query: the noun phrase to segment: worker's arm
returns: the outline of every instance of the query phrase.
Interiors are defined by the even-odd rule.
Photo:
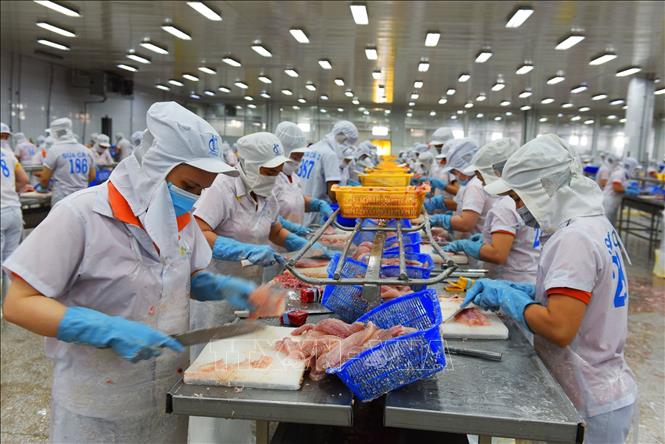
[[[336,199],[335,194],[331,189],[333,185],[335,185],[339,183],[339,181],[330,181],[328,182],[327,183],[327,193],[333,203],[336,203],[337,201]]]
[[[613,191],[619,194],[621,194],[625,192],[625,191],[624,187],[622,183],[618,181],[614,181],[612,184]]]
[[[22,327],[37,334],[50,337],[55,337],[67,307],[54,299],[45,296],[39,292],[18,276],[14,275],[3,304],[3,315],[5,320]]]
[[[455,195],[456,195],[459,189],[459,183],[456,181],[454,181],[448,184],[447,184],[444,190],[450,194]]]
[[[599,179],[598,182],[600,188],[603,189],[606,185],[608,181],[608,179]]]
[[[29,178],[27,174],[20,164],[17,164],[15,171],[15,181],[16,191],[20,192],[25,191],[26,186],[29,186]]]
[[[206,222],[199,218],[195,216],[194,218],[197,223],[202,231],[205,238],[211,247],[212,248],[218,236],[214,231],[212,227],[209,226]]]
[[[450,223],[453,230],[463,232],[470,232],[474,230],[477,224],[480,215],[474,211],[468,210],[463,210],[461,215],[455,215],[451,218]]]
[[[95,180],[96,176],[96,170],[95,166],[90,166],[88,176],[88,182],[92,182]]]
[[[269,236],[270,241],[277,245],[284,246],[287,237],[289,233],[286,229],[285,230],[279,221],[272,223]]]
[[[455,211],[457,208],[457,202],[452,199],[444,199],[445,204],[448,209]]]
[[[515,236],[511,234],[503,232],[496,232],[491,234],[491,243],[484,243],[480,250],[480,259],[484,261],[496,264],[504,264],[508,258]]]
[[[47,189],[49,181],[52,175],[52,170],[46,166],[43,166],[40,177],[40,183],[43,189]]]
[[[557,293],[549,295],[548,306],[537,304],[528,305],[524,311],[524,317],[530,329],[536,334],[542,336],[561,347],[565,347],[571,343],[577,334],[585,313],[586,308],[586,304],[579,299]]]

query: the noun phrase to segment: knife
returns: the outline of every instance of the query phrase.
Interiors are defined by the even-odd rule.
[[[474,357],[487,360],[498,361],[502,361],[502,353],[483,350],[466,348],[446,347],[447,353],[454,355],[467,356]]]
[[[202,343],[206,343],[210,341],[232,337],[248,333],[265,328],[265,323],[249,320],[245,320],[210,328],[194,330],[172,336],[184,346],[189,346]]]
[[[460,306],[450,315],[443,319],[442,323],[444,323],[452,319],[465,309],[469,307],[466,306]]]

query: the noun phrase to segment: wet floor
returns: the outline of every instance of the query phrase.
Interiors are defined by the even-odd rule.
[[[646,259],[647,244],[631,237],[626,244],[634,264],[628,267],[630,289],[629,324],[630,335],[625,349],[628,363],[636,375],[640,389],[639,410],[639,427],[636,441],[628,441],[649,444],[665,444],[665,280],[654,277],[652,273],[653,264]],[[0,442],[8,444],[48,442],[49,405],[52,365],[44,356],[42,339],[2,320],[1,324],[0,395],[1,404],[0,429]]]

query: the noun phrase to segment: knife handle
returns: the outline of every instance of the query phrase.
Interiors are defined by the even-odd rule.
[[[463,348],[451,347],[446,347],[446,350],[451,354],[455,355],[475,357],[477,358],[494,361],[502,361],[502,353],[476,349]]]

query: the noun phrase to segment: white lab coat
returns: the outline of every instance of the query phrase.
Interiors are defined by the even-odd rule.
[[[134,149],[134,145],[127,139],[123,137],[116,143],[116,148],[120,149],[120,160],[123,160],[128,157],[133,153]],[[109,150],[104,150],[107,151]]]
[[[275,189],[274,193],[279,205],[279,215],[292,222],[299,224],[303,223],[305,211],[305,202],[304,195],[300,186],[300,180],[298,176],[294,174],[289,176],[281,172],[276,178]]]
[[[327,202],[331,202],[327,192],[327,182],[339,182],[341,179],[338,157],[334,148],[328,140],[325,138],[309,147],[310,151],[304,154],[297,173],[301,180],[301,184],[304,194],[316,199],[321,199]],[[309,213],[305,215],[305,225],[311,225],[316,219],[317,213]]]
[[[475,227],[474,232],[482,232],[487,214],[492,206],[496,199],[485,191],[481,181],[476,177],[472,177],[465,186],[461,186],[455,198],[457,205],[456,214],[461,215],[464,210],[472,211],[480,215]]]
[[[51,200],[51,204],[53,205],[67,196],[77,191],[84,189],[88,186],[88,177],[89,171],[95,164],[90,150],[84,146],[72,140],[73,141],[63,141],[54,143],[44,160],[44,165],[52,171],[51,179],[53,192]]]
[[[22,237],[23,222],[19,196],[16,190],[16,182],[15,171],[19,164],[13,152],[4,148],[0,148],[1,170],[0,177],[0,265],[18,246]],[[8,287],[8,276],[2,273],[2,295],[4,296]]]
[[[103,165],[105,166],[114,164],[114,161],[108,149],[104,149],[100,152],[95,148],[91,149],[92,155],[96,165]]]
[[[617,167],[611,174],[603,190],[603,208],[607,217],[613,225],[615,225],[619,209],[620,209],[623,193],[614,192],[613,185],[615,183],[621,184],[625,189],[628,184],[628,177],[625,168],[621,167]]]
[[[178,253],[167,257],[158,252],[153,241],[141,227],[122,222],[114,217],[108,198],[108,183],[76,193],[59,203],[4,264],[7,270],[17,274],[41,293],[68,306],[84,306],[112,316],[119,316],[148,325],[167,334],[175,334],[188,330],[190,277],[192,272],[207,267],[211,257],[211,251],[201,231],[193,220],[181,230],[178,242]],[[55,361],[52,392],[53,408],[51,442],[185,442],[187,434],[187,417],[165,414],[165,394],[188,366],[188,354],[166,350],[157,358],[136,363],[125,361],[109,349],[100,349],[87,345],[63,342],[53,338],[46,338],[46,354]],[[121,191],[123,175],[111,177]],[[170,212],[175,225],[175,214],[170,207]]]

